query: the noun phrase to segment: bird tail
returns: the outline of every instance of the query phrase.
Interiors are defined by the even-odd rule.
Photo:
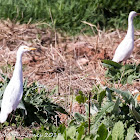
[[[4,123],[6,120],[8,116],[8,115],[9,114],[0,112],[0,123]]]

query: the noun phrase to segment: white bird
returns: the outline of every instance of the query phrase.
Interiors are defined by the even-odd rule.
[[[17,55],[15,67],[12,78],[11,79],[5,90],[2,101],[1,106],[0,118],[0,122],[3,123],[5,122],[8,116],[13,110],[15,111],[18,105],[22,98],[23,94],[23,83],[22,66],[22,54],[27,51],[33,50],[37,49],[35,48],[28,47],[24,45],[21,45],[18,50],[17,53]]]
[[[134,31],[133,22],[133,18],[138,15],[140,15],[140,13],[136,13],[135,11],[131,11],[129,14],[128,21],[128,28],[127,33],[125,37],[121,43],[119,45],[116,50],[113,58],[112,61],[117,62],[126,61],[130,56],[133,50],[134,46]]]

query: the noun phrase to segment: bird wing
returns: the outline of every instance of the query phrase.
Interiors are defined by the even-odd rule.
[[[113,61],[118,62],[125,60],[127,60],[130,56],[132,52],[134,46],[134,42],[131,38],[127,38],[127,36],[121,43],[118,47],[115,52],[115,54],[113,58]]]
[[[1,109],[1,113],[3,112],[8,113],[8,114],[12,112],[12,110],[15,110],[20,101],[20,100],[22,96],[21,96],[23,93],[23,87],[19,84],[16,82],[12,80],[11,80],[7,87],[6,88],[3,96]]]

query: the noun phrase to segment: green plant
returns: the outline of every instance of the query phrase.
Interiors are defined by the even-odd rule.
[[[124,65],[124,66],[118,63],[114,62],[110,60],[102,60],[102,62],[103,66],[107,68],[106,75],[106,77],[110,77],[109,78],[108,80],[113,83],[115,82],[118,83],[125,84],[127,83],[132,84],[133,80],[136,80],[140,78],[140,63],[139,65],[133,64],[128,64]]]
[[[24,94],[23,98],[24,104],[26,108],[28,113],[25,119],[25,122],[29,125],[33,122],[35,121],[39,123],[47,123],[45,122],[53,123],[57,123],[58,126],[59,123],[59,117],[57,113],[58,112],[60,112],[68,115],[68,113],[60,106],[51,102],[50,99],[45,95],[49,94],[43,86],[37,83],[34,83],[28,87],[27,86],[25,82],[24,87]],[[57,122],[56,121],[57,119]]]
[[[9,64],[2,66],[0,68],[1,69],[3,73],[9,73],[13,71],[13,66]]]
[[[38,124],[42,123],[43,124],[47,122],[50,123],[55,123],[57,126],[60,122],[58,121],[60,120],[57,112],[60,112],[68,115],[68,113],[60,106],[51,102],[49,98],[45,95],[49,94],[49,92],[44,86],[39,84],[36,82],[33,83],[29,86],[27,86],[27,80],[25,80],[24,85],[24,91],[22,100],[18,106],[14,116],[16,117],[12,119],[12,123],[16,123],[17,119],[20,121],[22,120],[22,125],[27,126],[31,125],[34,123],[38,123]],[[1,81],[0,94],[0,104],[2,100],[2,96],[7,85],[10,79],[1,74],[1,75],[5,81],[4,83],[2,82]],[[8,122],[11,120],[9,117]],[[20,113],[20,117],[18,116]],[[24,119],[21,118],[24,117]]]
[[[76,97],[76,101],[79,103],[85,103],[86,102],[88,98],[84,95],[82,91],[79,91],[78,95]]]
[[[35,82],[28,86],[27,84],[27,80],[25,80],[24,85],[24,91],[23,102],[20,103],[12,121],[12,125],[20,126],[19,124],[23,126],[32,126],[32,133],[28,136],[32,138],[24,138],[27,140],[31,139],[34,140],[45,140],[46,138],[52,140],[60,140],[58,139],[67,140],[91,140],[89,139],[100,140],[100,139],[107,140],[123,139],[130,140],[135,139],[135,133],[139,132],[140,112],[140,106],[137,102],[137,95],[133,96],[129,91],[123,91],[119,89],[111,88],[105,87],[107,88],[102,88],[100,85],[94,86],[91,92],[91,97],[89,101],[88,96],[81,91],[79,93],[76,97],[76,101],[80,104],[85,105],[85,114],[81,114],[76,111],[73,117],[66,126],[63,124],[59,124],[59,118],[56,119],[55,116],[57,116],[57,112],[68,114],[63,108],[51,102],[51,100],[46,96],[49,92],[44,86],[39,84]],[[9,79],[3,75],[2,76],[4,82],[0,82],[0,97],[1,99],[4,89],[9,81]],[[9,119],[5,124],[1,125],[1,129],[9,125]],[[123,67],[115,63],[111,63],[115,67]],[[36,130],[36,122],[40,126]],[[51,93],[53,94],[56,89]],[[89,116],[90,118],[90,124],[89,121]],[[88,110],[90,106],[90,111]]]
[[[91,123],[91,130],[89,135],[88,131],[89,107],[87,103],[85,101],[85,107],[86,113],[83,115],[79,113],[75,113],[74,118],[69,122],[67,128],[65,125],[61,124],[58,126],[53,125],[49,123],[46,123],[46,125],[40,125],[42,126],[38,129],[33,129],[33,133],[31,134],[32,138],[30,139],[35,140],[45,140],[46,138],[52,140],[60,140],[58,139],[67,140],[88,140],[92,139],[97,140],[103,139],[101,140],[115,140],[119,139],[124,140],[122,139],[130,140],[135,139],[134,133],[139,131],[139,106],[137,103],[136,97],[134,97],[127,91],[123,91],[116,89],[110,88],[102,89],[101,87],[95,88],[93,88],[92,93],[92,98],[90,110],[91,116],[90,115]],[[80,96],[85,96],[81,94],[80,94]],[[83,102],[83,98],[79,98],[82,99]],[[82,101],[81,104],[83,104]],[[25,138],[28,139],[30,138]]]
[[[98,128],[101,123],[105,124],[106,127],[110,130],[112,130],[112,139],[114,139],[115,135],[119,135],[117,136],[122,138],[120,139],[124,139],[125,136],[128,140],[128,136],[131,135],[131,138],[134,137],[134,130],[137,131],[139,130],[139,124],[138,124],[140,117],[140,113],[139,111],[140,107],[138,103],[137,102],[137,98],[127,91],[123,91],[116,89],[111,88],[111,89],[108,88],[105,90],[110,92],[105,96],[109,96],[107,95],[109,94],[111,95],[113,100],[108,99],[107,102],[102,101],[102,105],[97,114],[94,120],[94,124],[92,127],[92,132],[95,133],[96,133]],[[122,128],[122,130],[120,131],[116,125],[115,127],[114,124],[115,122],[117,126],[118,125],[122,125],[119,128],[123,127]],[[116,93],[116,95],[114,96],[112,95]],[[132,131],[133,133],[129,132]],[[126,129],[129,128],[129,130]],[[123,132],[124,130],[124,133],[121,132]],[[120,120],[120,124],[119,122]]]
[[[131,10],[139,11],[140,3],[138,0],[132,1],[134,0],[124,0],[123,2],[118,0],[116,1],[111,0],[107,1],[101,0],[82,0],[78,1],[74,0],[66,0],[68,1],[62,0],[57,1],[51,0],[35,0],[29,1],[23,0],[17,1],[19,0],[7,0],[3,1],[1,0],[0,3],[0,17],[4,19],[8,18],[14,21],[20,21],[20,23],[41,22],[46,22],[45,26],[50,27],[54,29],[59,29],[67,32],[72,34],[79,33],[82,31],[86,32],[91,33],[91,28],[81,22],[82,21],[86,21],[91,23],[95,25],[99,25],[101,29],[119,28],[123,29],[127,29],[127,25],[126,27],[128,14]],[[138,19],[137,17],[134,21],[135,23],[135,27],[140,28],[140,24]]]
[[[100,139],[104,137],[104,139],[112,139],[117,138],[124,139],[124,136],[127,140],[130,135],[131,139],[134,137],[134,132],[139,130],[139,124],[138,124],[140,117],[140,113],[139,111],[140,107],[138,103],[137,102],[137,96],[132,96],[131,92],[126,91],[122,91],[117,89],[111,88],[102,89],[98,87],[98,89],[96,88],[97,89],[94,88],[92,92],[95,93],[92,100],[91,113],[94,109],[94,113],[91,116],[91,135],[96,139]],[[86,104],[87,108],[86,111],[86,115],[82,115],[78,113],[75,113],[75,116],[76,122],[85,122],[88,126],[88,107]],[[102,131],[104,131],[105,135],[101,135]],[[119,128],[118,127],[123,129],[117,129]],[[129,128],[128,130],[126,129]]]

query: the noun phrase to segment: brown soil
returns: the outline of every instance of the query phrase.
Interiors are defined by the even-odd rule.
[[[79,89],[85,91],[90,91],[93,85],[96,84],[107,85],[104,75],[105,70],[102,66],[101,61],[103,59],[112,59],[115,50],[118,45],[124,37],[125,33],[117,30],[113,31],[104,32],[99,30],[98,35],[90,36],[82,35],[74,38],[70,37],[65,37],[55,32],[48,29],[39,29],[37,24],[32,25],[24,24],[21,25],[17,23],[15,24],[9,21],[0,21],[0,62],[1,72],[11,77],[14,67],[16,59],[16,52],[18,48],[21,44],[26,44],[38,48],[37,51],[24,54],[23,59],[23,73],[24,77],[28,78],[29,82],[37,81],[42,84],[46,85],[49,89],[53,89],[57,85],[59,84],[59,90],[60,94],[68,94],[70,91],[70,87],[74,90]],[[140,53],[139,49],[140,43],[140,39],[138,39],[140,32],[135,31],[135,37],[136,39],[135,44],[135,48],[133,52],[132,57],[129,61],[131,63],[140,63]],[[133,86],[135,88],[133,84],[130,88],[131,91]]]

